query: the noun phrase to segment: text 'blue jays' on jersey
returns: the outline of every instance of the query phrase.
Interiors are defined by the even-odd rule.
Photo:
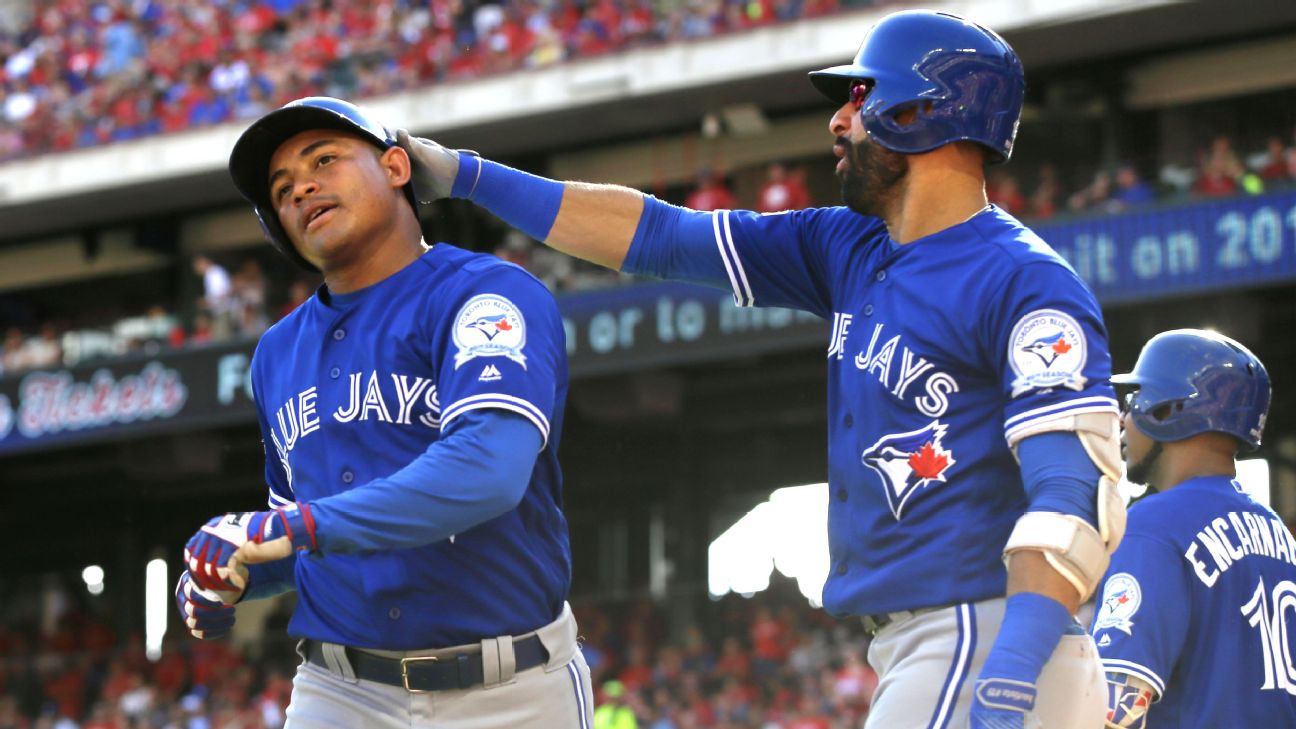
[[[732,288],[738,305],[787,307],[810,311],[833,322],[827,353],[829,368],[829,540],[831,564],[822,602],[833,614],[874,614],[985,599],[1006,594],[1006,571],[1000,556],[1010,531],[1028,504],[1020,473],[1008,440],[1045,420],[1082,412],[1116,412],[1104,326],[1096,299],[1065,261],[1021,223],[993,206],[958,225],[902,246],[893,242],[882,220],[837,207],[762,215],[741,210],[709,213],[714,242],[708,260],[693,264],[680,278]],[[626,270],[662,270],[655,261],[670,254],[650,240],[631,249]],[[700,226],[695,213],[687,213],[685,225]]]
[[[359,647],[408,648],[462,645],[488,637],[522,634],[558,617],[570,586],[570,554],[566,521],[561,511],[561,474],[556,456],[567,388],[565,338],[555,302],[543,285],[521,269],[492,256],[471,253],[440,243],[391,277],[354,293],[333,296],[324,288],[263,335],[252,362],[252,379],[267,455],[266,472],[272,506],[325,498],[391,475],[420,457],[460,415],[479,408],[505,409],[534,423],[544,442],[521,503],[515,509],[445,540],[415,548],[300,556],[294,577],[300,598],[288,630],[294,635]]]
[[[1136,675],[1151,684],[1161,699],[1148,712],[1148,728],[1296,727],[1296,550],[1296,541],[1276,513],[1249,497],[1234,480],[1219,476],[1193,479],[1139,501],[1129,510],[1127,531],[1104,580],[1093,631],[1106,671]]]

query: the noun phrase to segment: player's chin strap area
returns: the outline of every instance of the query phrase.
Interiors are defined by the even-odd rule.
[[[1086,452],[1101,473],[1097,489],[1097,529],[1080,517],[1054,512],[1027,512],[1017,521],[1004,549],[1005,560],[1014,552],[1026,549],[1042,551],[1048,562],[1080,592],[1082,601],[1087,600],[1094,592],[1124,534],[1127,511],[1116,486],[1121,474],[1119,439],[1119,419],[1112,413],[1083,413],[1049,420],[1018,436],[1016,442],[1036,434],[1053,431],[1074,431],[1079,438]]]

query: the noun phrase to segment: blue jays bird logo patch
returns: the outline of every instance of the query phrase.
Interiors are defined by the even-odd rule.
[[[1062,386],[1078,391],[1084,388],[1086,379],[1082,374],[1087,358],[1087,344],[1080,326],[1072,317],[1058,310],[1046,309],[1031,312],[1018,321],[1010,336],[1009,361],[1016,376],[1012,384],[1012,398],[1032,390]]]
[[[453,332],[453,341],[458,350],[455,357],[455,369],[473,358],[503,356],[526,367],[525,357],[521,352],[525,344],[525,323],[520,311],[508,298],[493,294],[482,294],[469,299],[457,314]]]
[[[1141,588],[1136,578],[1129,574],[1123,572],[1112,575],[1106,582],[1101,607],[1095,620],[1094,631],[1110,628],[1115,628],[1131,636],[1133,623],[1130,619],[1137,611],[1141,604]]]
[[[948,469],[956,463],[952,452],[943,448],[942,441],[948,426],[935,421],[920,430],[884,436],[862,454],[861,461],[881,477],[892,513],[897,520],[901,519],[907,501],[921,488],[933,482],[945,482]]]

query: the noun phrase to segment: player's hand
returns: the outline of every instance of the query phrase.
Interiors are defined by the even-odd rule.
[[[235,620],[235,609],[233,605],[242,595],[242,591],[219,593],[201,589],[193,581],[189,572],[185,571],[181,575],[175,591],[175,597],[177,608],[190,633],[196,638],[206,640],[223,637],[230,632]]]
[[[1029,729],[1040,726],[1032,713],[1036,697],[1036,688],[1034,684],[1010,679],[981,677],[976,682],[970,716],[970,729]]]
[[[295,549],[317,549],[314,523],[307,505],[291,504],[271,511],[231,513],[212,519],[191,538],[185,547],[185,562],[195,584],[202,589],[218,591],[238,591],[246,586],[246,570],[241,565],[277,560],[290,556]]]
[[[477,155],[474,151],[449,149],[431,140],[413,136],[403,129],[396,129],[397,144],[407,151],[411,159],[413,181],[416,194],[420,201],[425,203],[449,197],[459,170],[461,154]]]

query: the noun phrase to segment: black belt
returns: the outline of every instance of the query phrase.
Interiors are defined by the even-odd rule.
[[[389,658],[346,647],[345,654],[357,678],[399,687],[412,692],[422,692],[469,689],[484,684],[483,658],[479,652],[445,656],[421,656],[401,658]],[[548,653],[536,634],[513,642],[516,673],[544,664],[548,659]],[[324,656],[322,643],[307,639],[304,651],[309,662],[330,670]]]
[[[916,610],[904,610],[874,615],[867,615],[861,616],[864,630],[869,636],[874,636],[883,628],[889,624],[927,613],[945,609],[955,605],[943,605],[914,609]]]

